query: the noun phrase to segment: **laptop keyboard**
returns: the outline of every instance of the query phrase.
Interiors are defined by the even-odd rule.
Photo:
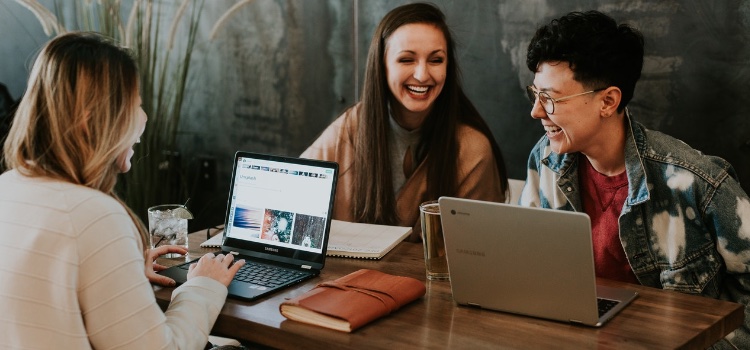
[[[619,303],[619,301],[609,300],[610,299],[597,298],[599,316],[601,317]]]
[[[246,261],[235,276],[234,279],[240,281],[270,288],[276,287],[280,285],[284,285],[290,282],[298,280],[308,276],[306,273],[282,267]],[[184,264],[179,267],[184,269],[188,269],[190,264]]]

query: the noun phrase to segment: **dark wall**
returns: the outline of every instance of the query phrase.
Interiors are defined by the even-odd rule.
[[[194,195],[205,205],[198,214],[223,221],[233,155],[238,150],[298,156],[336,116],[347,106],[354,103],[353,64],[353,5],[351,1],[294,1],[278,0],[274,1],[256,1],[240,9],[225,26],[214,40],[204,40],[196,58],[195,85],[191,92],[193,96],[187,109],[190,114],[183,126],[181,141],[188,168],[199,176],[207,159],[215,163],[217,171],[207,170],[216,178],[215,185],[203,183],[197,186]],[[215,18],[219,15],[208,13],[209,17]],[[226,7],[211,11],[222,12]]]
[[[465,89],[487,120],[502,149],[512,178],[523,178],[528,151],[543,133],[540,123],[529,118],[530,107],[523,90],[534,78],[525,66],[526,47],[537,26],[570,11],[596,9],[638,27],[646,37],[645,67],[630,108],[635,118],[651,128],[670,134],[709,154],[721,156],[733,164],[745,189],[750,191],[750,162],[744,154],[750,151],[750,1],[666,0],[662,1],[594,0],[448,0],[434,2],[445,11],[459,45],[458,50]],[[336,116],[356,101],[372,31],[387,11],[408,1],[384,0],[256,0],[236,11],[213,40],[207,37],[217,18],[236,1],[208,0],[194,59],[180,139],[184,165],[194,179],[193,205],[207,221],[222,222],[232,156],[236,149],[298,156]],[[27,43],[44,41],[26,10],[10,3],[0,4],[0,32],[18,31],[0,42],[0,81],[9,86],[14,97],[18,98],[25,81],[19,81],[18,71],[33,55]]]
[[[464,84],[470,96],[490,124],[503,151],[512,177],[523,178],[525,161],[531,147],[543,133],[540,123],[529,118],[529,104],[524,96],[523,87],[531,83],[533,77],[525,66],[526,47],[537,26],[571,11],[595,9],[609,14],[619,21],[627,22],[640,29],[646,38],[645,67],[630,108],[635,118],[649,127],[674,136],[705,153],[721,156],[733,164],[745,189],[750,189],[750,162],[745,155],[750,149],[750,67],[750,2],[738,1],[484,1],[435,1],[447,15],[459,43],[460,62],[464,75]],[[364,63],[369,36],[386,10],[399,5],[405,1],[360,1],[360,35],[358,43],[364,47],[357,58]]]

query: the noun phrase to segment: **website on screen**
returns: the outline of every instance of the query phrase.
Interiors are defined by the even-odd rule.
[[[322,251],[323,239],[333,183],[333,169],[248,158],[240,158],[235,175],[233,194],[230,206],[227,236],[234,238],[291,248],[307,250],[318,253]]]

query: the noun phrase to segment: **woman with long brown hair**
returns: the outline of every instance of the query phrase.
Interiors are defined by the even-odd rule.
[[[333,217],[340,220],[414,227],[410,240],[419,240],[419,203],[437,199],[443,195],[502,202],[506,199],[508,183],[502,154],[489,128],[462,89],[454,42],[443,13],[434,4],[414,3],[395,8],[384,17],[374,33],[368,55],[362,99],[331,124],[313,144],[303,153],[302,157],[337,161],[341,167]]]
[[[98,34],[88,33],[71,33],[59,36],[45,45],[32,68],[27,89],[20,103],[4,147],[4,160],[9,170],[0,176],[0,286],[0,304],[4,317],[0,317],[0,339],[10,348],[58,348],[62,349],[117,348],[150,349],[179,348],[201,349],[206,345],[209,332],[226,298],[228,284],[243,262],[232,263],[232,256],[207,254],[190,267],[189,280],[174,291],[171,305],[165,315],[157,304],[148,278],[163,283],[168,281],[156,279],[152,264],[154,258],[169,251],[185,253],[184,248],[167,247],[146,251],[149,245],[145,226],[114,193],[117,175],[130,169],[134,146],[145,128],[146,116],[140,105],[137,67],[129,53]]]

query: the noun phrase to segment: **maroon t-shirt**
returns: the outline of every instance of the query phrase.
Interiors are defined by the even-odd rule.
[[[638,284],[639,283],[628,262],[623,248],[619,238],[619,228],[618,219],[628,192],[628,181],[626,172],[610,177],[596,171],[585,156],[580,156],[579,174],[581,189],[581,197],[584,210],[589,216],[591,221],[593,246],[596,273],[598,277]]]

